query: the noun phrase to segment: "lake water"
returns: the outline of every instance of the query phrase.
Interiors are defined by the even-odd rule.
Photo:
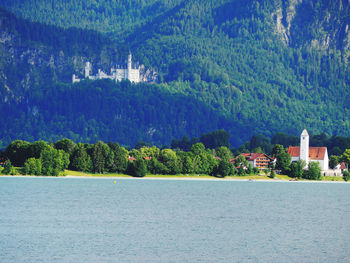
[[[293,183],[197,181],[141,180],[117,179],[115,184],[113,179],[35,178],[15,178],[1,177],[0,182],[0,262],[72,262],[76,263],[93,262],[282,262],[350,262],[350,184],[320,183]]]

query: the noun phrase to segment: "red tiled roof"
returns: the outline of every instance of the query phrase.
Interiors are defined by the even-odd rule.
[[[324,159],[326,151],[327,151],[327,148],[325,147],[310,147],[309,150],[309,158],[312,159],[316,159],[320,160]]]
[[[346,169],[347,169],[346,163],[344,162],[343,161],[340,165],[340,168],[338,169],[343,169],[341,170]]]
[[[290,146],[288,149],[288,154],[292,157],[299,157],[300,155],[300,147],[298,146]]]
[[[242,153],[241,155],[245,157],[248,161],[252,161],[256,159],[263,154],[259,153]]]
[[[247,160],[248,161],[253,161],[258,158],[261,157],[266,157],[270,159],[271,160],[275,159],[271,157],[264,153],[242,153],[241,155],[245,157]]]
[[[131,156],[128,156],[129,161],[133,162],[133,161],[137,159]]]
[[[309,147],[309,158],[312,160],[323,160],[325,156],[327,149],[326,147]],[[288,149],[288,154],[293,157],[299,157],[300,155],[300,146],[290,146]]]

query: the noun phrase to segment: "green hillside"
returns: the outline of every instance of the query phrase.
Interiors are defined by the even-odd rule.
[[[100,80],[98,81],[86,81],[73,85],[62,84],[46,85],[34,92],[27,90],[23,95],[27,100],[11,104],[5,103],[0,106],[0,110],[5,117],[0,121],[2,128],[0,132],[2,138],[4,138],[3,145],[15,138],[25,138],[30,141],[44,138],[50,141],[55,141],[63,137],[71,138],[77,141],[90,142],[95,142],[99,140],[120,142],[125,145],[134,146],[138,141],[152,142],[158,145],[171,142],[171,138],[179,138],[186,134],[192,137],[222,127],[232,131],[235,135],[232,141],[233,145],[241,142],[232,124],[219,113],[211,109],[202,102],[192,97],[172,92],[164,86],[139,83],[133,86],[128,80],[116,84],[109,80]]]
[[[22,17],[34,21],[54,25],[65,28],[72,27],[76,27],[104,32],[119,32],[132,29],[136,26],[143,24],[151,20],[155,17],[167,11],[183,1],[181,0],[122,0],[98,0],[35,0],[23,1],[1,0],[0,5],[6,8],[16,14]]]
[[[347,54],[350,49],[337,49],[346,39],[344,35],[338,39],[332,39],[327,47],[312,47],[310,39],[317,36],[324,38],[333,34],[314,29],[311,33],[309,28],[322,28],[318,18],[324,14],[326,7],[330,13],[330,21],[337,19],[331,16],[341,17],[342,21],[333,24],[334,29],[341,30],[337,25],[347,23],[349,14],[349,5],[340,12],[336,2],[324,1],[320,12],[315,7],[314,20],[305,22],[306,33],[300,30],[299,39],[294,38],[295,30],[300,29],[301,25],[291,26],[290,47],[285,43],[276,29],[272,14],[278,6],[277,1],[263,6],[256,1],[194,1],[187,1],[182,6],[172,12],[170,16],[157,17],[154,22],[131,33],[124,43],[131,43],[132,48],[137,50],[137,55],[144,58],[157,66],[163,74],[165,81],[190,81],[190,89],[206,102],[224,112],[235,121],[242,123],[255,123],[258,132],[265,133],[280,130],[294,133],[304,127],[317,132],[338,133],[349,132],[349,71]],[[295,19],[300,20],[306,14],[300,13]],[[299,9],[303,10],[307,7],[306,2]]]
[[[261,3],[255,0],[183,1],[34,1],[21,2],[0,0],[0,5],[26,18],[67,28],[71,26],[98,30],[102,35],[89,31],[90,41],[84,41],[85,31],[78,29],[63,29],[36,24],[41,31],[36,38],[19,26],[33,24],[13,21],[14,26],[6,31],[15,31],[21,40],[26,40],[24,47],[44,46],[46,56],[41,59],[49,60],[52,53],[58,58],[63,49],[66,58],[63,67],[59,62],[55,69],[46,68],[47,74],[43,74],[43,67],[18,60],[19,64],[1,61],[2,68],[22,66],[26,70],[9,78],[6,71],[2,76],[3,94],[17,86],[15,94],[20,97],[37,89],[45,90],[45,88],[58,82],[69,82],[69,75],[82,71],[83,61],[90,60],[103,68],[121,60],[128,50],[132,50],[134,57],[147,67],[152,67],[159,73],[161,85],[155,85],[158,90],[197,101],[201,106],[177,105],[179,111],[188,107],[187,114],[205,119],[204,111],[214,112],[207,122],[200,122],[183,130],[175,128],[167,116],[172,112],[165,107],[157,125],[172,127],[158,139],[146,136],[144,131],[136,131],[136,120],[141,114],[146,116],[152,113],[144,109],[128,122],[133,138],[137,137],[157,143],[169,143],[172,138],[179,138],[184,135],[197,136],[203,131],[223,127],[236,137],[231,143],[236,144],[249,139],[251,135],[260,133],[269,136],[279,131],[298,135],[302,129],[306,128],[313,133],[323,133],[350,136],[350,74],[348,65],[350,10],[349,1],[316,1],[306,0],[301,3],[294,1],[265,1]],[[92,140],[89,136],[77,132],[69,121],[64,130],[71,131],[82,140]],[[146,101],[150,108],[157,107],[156,92]],[[59,135],[57,131],[45,130],[46,138]],[[97,121],[95,127],[101,127],[99,122],[102,115],[89,116]],[[2,44],[4,55],[9,53],[9,44]],[[47,43],[48,36],[55,29],[52,43]],[[18,125],[11,129],[11,137],[17,134]],[[25,88],[20,84],[29,77],[29,84]],[[102,130],[94,135],[108,137]],[[70,119],[63,112],[59,119]],[[55,125],[55,118],[45,121]],[[122,143],[131,143],[115,136]],[[0,25],[3,32],[6,22]],[[95,36],[102,40],[94,42]],[[10,136],[5,131],[1,136]],[[33,139],[41,139],[37,134]],[[159,135],[163,131],[159,126]],[[148,126],[155,123],[155,118]]]

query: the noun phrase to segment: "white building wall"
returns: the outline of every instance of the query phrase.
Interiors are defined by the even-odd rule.
[[[138,69],[131,69],[129,75],[129,79],[131,82],[135,82],[136,83],[140,82],[140,74]]]
[[[117,69],[116,77],[116,81],[120,81],[124,79],[128,79],[132,82],[138,83],[139,81],[140,83],[140,74],[139,69],[131,69],[130,71],[127,69]]]
[[[295,162],[299,160],[301,158],[293,156],[291,158],[291,162]]]
[[[116,81],[121,81],[125,79],[127,79],[132,82],[137,83],[141,81],[140,74],[140,69],[138,68],[132,68],[132,58],[131,54],[129,54],[127,64],[127,68],[121,69],[116,69],[112,68],[111,71],[111,75],[108,75],[99,69],[97,75],[93,76],[92,74],[91,76],[92,65],[90,62],[86,62],[84,70],[84,73],[85,79],[95,80],[98,79],[113,79]],[[72,79],[72,83],[74,83],[79,81],[79,80],[73,73]]]
[[[327,148],[325,154],[325,155],[323,160],[309,160],[313,162],[318,162],[320,165],[322,171],[326,171],[329,170],[329,162]]]
[[[80,79],[75,76],[77,75],[73,74],[72,77],[72,83],[75,83],[80,82]]]
[[[123,79],[127,79],[127,69],[117,69],[116,72],[116,81],[122,81]]]

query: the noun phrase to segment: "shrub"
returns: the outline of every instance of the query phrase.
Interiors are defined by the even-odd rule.
[[[224,160],[220,160],[219,163],[214,172],[214,176],[218,177],[223,178],[227,176],[235,174],[234,173],[234,167],[232,163],[228,161]]]
[[[156,158],[152,158],[151,160],[145,161],[147,168],[148,171],[153,174],[168,174],[169,172],[168,168],[162,163],[157,160]]]
[[[140,158],[141,159],[137,159],[129,164],[128,173],[130,175],[134,177],[143,177],[146,175],[147,169],[146,165],[144,160]]]
[[[346,182],[350,180],[350,173],[348,170],[343,172],[343,178],[345,182],[346,180]]]
[[[310,162],[309,165],[308,170],[305,172],[303,177],[306,179],[313,180],[320,180],[321,178],[321,169],[319,163],[315,162]]]
[[[2,171],[3,174],[8,175],[13,174],[14,170],[12,164],[10,160],[7,160],[4,165],[4,167]]]

